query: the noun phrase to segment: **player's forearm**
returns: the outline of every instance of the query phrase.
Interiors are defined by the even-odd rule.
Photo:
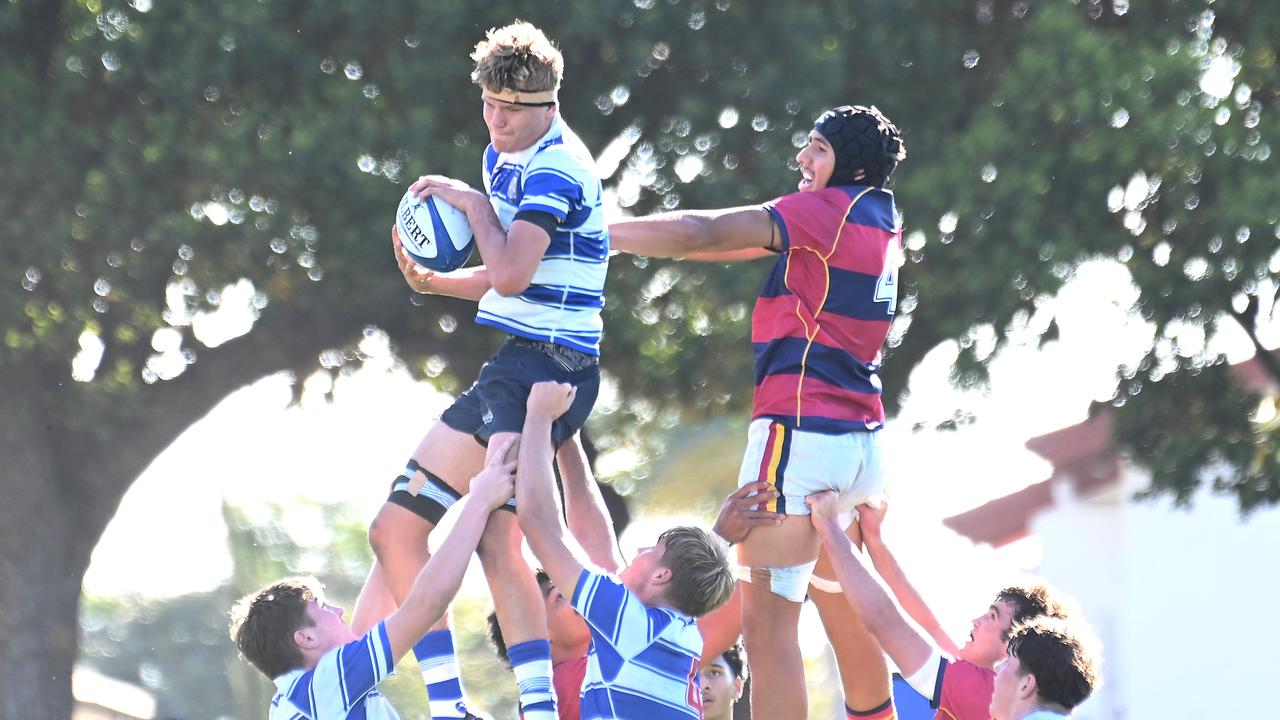
[[[611,522],[603,497],[591,473],[585,453],[580,443],[575,438],[564,444],[556,455],[560,473],[569,530],[583,548],[591,562],[607,572],[616,573],[621,569],[621,563]]]
[[[519,524],[536,555],[540,546],[563,537],[564,529],[556,497],[554,479],[551,468],[550,430],[552,422],[546,418],[529,414],[524,424],[518,457],[516,491],[517,515]]]
[[[404,602],[385,622],[394,660],[399,660],[431,627],[444,614],[458,589],[487,522],[489,511],[480,504],[464,500],[465,504],[453,526],[441,545],[419,573]]]
[[[492,275],[499,276],[506,270],[508,249],[507,235],[487,202],[480,208],[480,203],[474,202],[468,205],[467,215],[473,231],[476,248],[480,254],[485,266],[489,268]]]
[[[445,295],[473,301],[478,301],[491,287],[487,268],[483,266],[476,266],[447,273],[442,273],[432,276],[428,288],[430,294]]]
[[[940,649],[954,657],[958,652],[958,648],[952,639],[947,636],[940,623],[921,595],[909,580],[894,556],[879,535],[865,534],[864,539],[867,553],[876,571],[887,585],[900,606],[933,639]]]
[[[932,651],[929,641],[901,615],[890,596],[855,555],[849,539],[833,520],[818,526],[818,533],[846,597],[860,617],[864,625],[904,674],[915,672],[926,662]]]

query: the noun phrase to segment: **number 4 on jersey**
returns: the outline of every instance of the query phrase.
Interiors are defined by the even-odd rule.
[[[887,249],[884,269],[876,284],[874,301],[887,303],[886,312],[891,316],[895,314],[897,301],[897,280],[898,270],[904,262],[904,258],[901,247],[894,241]]]

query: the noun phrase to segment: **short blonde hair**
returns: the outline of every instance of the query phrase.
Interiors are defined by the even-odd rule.
[[[725,543],[716,536],[700,528],[688,526],[680,526],[668,530],[659,536],[659,542],[665,543],[662,565],[671,570],[672,576],[666,592],[666,599],[676,610],[694,617],[700,617],[716,609],[729,600],[736,583],[729,560]]]
[[[475,65],[471,78],[474,83],[492,91],[511,90],[527,92],[558,91],[563,73],[563,58],[560,52],[541,30],[528,22],[518,21],[504,27],[488,29],[484,39],[477,43],[471,55]]]

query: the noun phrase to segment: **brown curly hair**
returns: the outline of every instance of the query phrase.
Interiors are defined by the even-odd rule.
[[[530,23],[518,20],[504,27],[488,29],[484,39],[476,45],[471,55],[475,66],[471,76],[472,82],[494,92],[506,89],[525,92],[555,91],[559,89],[563,73],[563,59],[561,53],[542,31]]]

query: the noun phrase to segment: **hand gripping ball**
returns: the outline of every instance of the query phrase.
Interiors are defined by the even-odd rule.
[[[448,272],[462,267],[470,259],[474,246],[474,236],[465,213],[431,195],[424,201],[407,191],[400,203],[396,213],[396,228],[406,254],[420,266],[436,272]]]

